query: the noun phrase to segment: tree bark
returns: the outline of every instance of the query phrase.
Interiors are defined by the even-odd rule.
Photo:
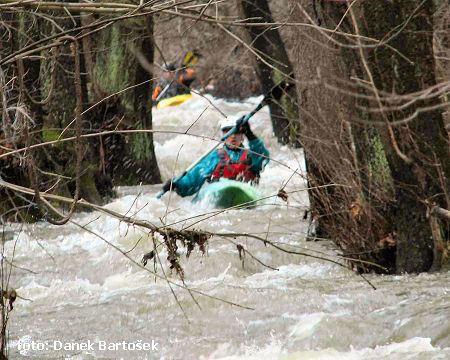
[[[283,95],[279,101],[270,104],[272,124],[275,135],[280,143],[285,144],[289,143],[299,146],[300,130],[300,122],[297,101],[297,93],[295,83],[290,80],[286,75],[293,77],[293,68],[282,40],[277,29],[272,26],[262,27],[255,27],[251,26],[247,28],[252,41],[252,47],[259,53],[266,63],[257,58],[257,66],[258,76],[264,93],[267,94],[273,89],[273,87],[283,81],[290,82],[293,86]],[[274,23],[267,0],[241,0],[242,7],[246,18],[251,19],[250,21]]]
[[[136,24],[116,23],[110,28],[102,32],[96,48],[97,54],[95,66],[96,83],[103,94],[113,94],[121,91],[117,96],[117,111],[124,115],[123,119],[115,119],[111,126],[120,126],[129,129],[152,129],[151,99],[152,75],[149,69],[145,69],[141,66],[131,48],[145,57],[150,65],[153,61],[153,22],[151,17],[146,17],[144,22],[139,22],[139,28]],[[153,184],[162,182],[154,150],[152,133],[127,135],[127,139],[122,136],[113,136],[105,139],[105,157],[107,161],[106,167],[116,185],[135,185],[141,183]],[[122,93],[122,89],[135,85],[132,89]]]
[[[53,90],[46,108],[48,115],[44,120],[43,137],[44,141],[54,140],[58,138],[64,129],[68,127],[64,136],[73,135],[73,123],[77,99],[75,87],[75,62],[70,43],[53,49],[57,51],[57,61],[58,65],[54,67],[56,81],[53,85]],[[76,154],[73,142],[58,145],[47,150],[50,161],[51,170],[72,179],[67,182],[60,182],[54,190],[66,195],[74,193],[75,162]],[[98,204],[102,204],[102,198],[97,188],[96,181],[99,177],[98,166],[98,158],[90,146],[84,146],[82,151],[84,151],[82,165],[80,196],[88,201]],[[80,41],[77,45],[79,50],[76,54],[80,61],[80,76],[82,91],[82,102],[84,111],[88,102],[87,82],[83,56],[81,54],[82,45]],[[80,17],[57,20],[61,28],[68,29],[80,26]],[[41,77],[41,82],[48,91],[50,79]],[[90,124],[89,119],[84,118],[83,125]]]
[[[394,182],[396,202],[394,220],[397,227],[397,246],[396,269],[398,273],[407,272],[421,272],[429,270],[433,260],[433,237],[427,214],[427,203],[429,199],[443,207],[448,207],[448,185],[450,161],[448,145],[448,136],[445,130],[441,110],[425,109],[439,105],[440,101],[437,96],[428,96],[416,101],[403,109],[395,109],[396,102],[383,102],[382,106],[386,107],[382,114],[372,113],[371,118],[377,121],[385,120],[392,122],[410,117],[410,121],[403,125],[394,127],[394,134],[389,138],[390,146],[387,152],[387,159]],[[371,50],[367,59],[378,92],[382,94],[402,95],[413,94],[430,88],[436,85],[432,38],[433,38],[433,18],[434,8],[432,0],[423,1],[415,0],[401,1],[395,0],[388,2],[362,2],[361,7],[366,27],[364,35],[378,39],[389,37],[389,44],[399,52],[395,52],[384,46]],[[407,57],[410,62],[399,56],[400,53]],[[417,111],[417,116],[411,116]]]
[[[161,183],[161,177],[154,150],[153,133],[131,135],[131,147],[136,158],[136,166],[140,172],[143,180],[149,184]],[[152,103],[149,89],[153,89],[152,82],[153,77],[150,69],[146,69],[137,61],[136,66],[135,84],[143,84],[134,88],[134,109],[137,115],[136,128],[152,130]],[[152,16],[146,16],[145,21],[147,31],[143,39],[140,51],[145,54],[149,63],[153,63],[154,57],[153,30],[153,20]]]

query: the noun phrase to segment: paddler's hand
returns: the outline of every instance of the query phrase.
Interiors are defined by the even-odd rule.
[[[253,132],[252,131],[248,122],[248,121],[240,127],[240,131],[246,136],[249,141],[251,141],[257,138]]]
[[[170,189],[174,190],[176,186],[175,179],[176,178],[171,178],[173,179],[170,179],[163,184],[163,189],[162,187],[163,192],[167,192],[171,190]]]

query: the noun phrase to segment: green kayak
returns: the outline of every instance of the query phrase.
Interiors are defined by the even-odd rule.
[[[197,194],[194,198],[193,203],[203,201],[208,202],[217,208],[228,208],[242,205],[242,207],[250,208],[255,206],[257,201],[260,197],[260,196],[254,187],[247,183],[231,180],[221,179],[223,180],[211,183],[206,183]]]

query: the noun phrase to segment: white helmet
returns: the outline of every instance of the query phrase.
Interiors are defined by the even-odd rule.
[[[236,122],[243,116],[241,115],[231,115],[226,118],[225,118],[220,122],[220,126],[221,130],[229,130],[236,125]]]

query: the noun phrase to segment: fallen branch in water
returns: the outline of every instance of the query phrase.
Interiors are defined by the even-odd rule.
[[[158,233],[172,245],[178,240],[182,242],[187,248],[190,255],[196,243],[199,247],[204,252],[204,246],[210,235],[205,232],[193,230],[178,230],[173,228],[165,227],[163,232],[159,228],[149,222],[136,219],[131,217],[125,216],[112,210],[88,202],[82,199],[76,202],[76,206],[93,209],[132,225],[136,225],[150,230],[152,234]],[[169,284],[177,302],[186,316],[184,311],[177,299],[173,291],[172,286],[182,288],[192,294],[193,293],[203,296],[235,306],[250,310],[254,310],[253,308],[242,305],[204,293],[200,291],[188,288],[186,285],[181,285],[173,281],[169,280],[166,276],[162,276],[140,264],[134,260],[124,251],[100,235],[89,229],[71,220],[68,221],[72,223],[86,231],[96,236],[113,248],[118,251],[136,266],[150,273],[156,277],[164,280]],[[0,177],[0,187],[6,188],[26,194],[34,195],[34,190],[7,182]],[[70,204],[73,203],[73,199],[52,194],[40,193],[41,199],[52,200]],[[47,206],[60,217],[64,216],[47,201]],[[174,266],[175,269],[178,273],[178,269]]]
[[[230,239],[226,239],[235,245],[238,252],[239,257],[242,262],[242,266],[244,269],[244,262],[245,254],[247,254],[258,263],[262,265],[263,266],[275,271],[279,271],[279,269],[277,268],[272,267],[264,263],[260,260],[242,245],[235,242]]]
[[[154,225],[147,221],[139,220],[132,217],[125,216],[119,213],[101,206],[90,203],[81,198],[76,204],[78,206],[93,209],[118,219],[131,225],[136,225],[150,230],[153,234],[157,233],[161,235],[165,241],[166,246],[171,247],[178,240],[183,242],[188,248],[188,252],[192,251],[194,245],[197,244],[202,251],[204,245],[208,239],[213,236],[217,236],[226,238],[243,237],[249,237],[254,238],[279,250],[287,253],[310,257],[333,263],[344,268],[349,269],[346,265],[331,259],[310,254],[304,252],[292,251],[284,249],[268,240],[252,234],[244,233],[215,233],[206,231],[190,230],[184,229],[180,230],[166,226],[161,228]],[[16,191],[31,195],[35,195],[34,190],[7,182],[0,177],[0,187],[4,187]],[[44,199],[49,199],[71,204],[73,199],[57,195],[43,193],[39,195]],[[379,267],[384,270],[386,269],[376,264],[365,261],[340,257],[341,259],[351,261],[357,261]],[[182,268],[178,269],[179,264],[177,259],[169,260],[172,269],[173,268],[178,272]],[[375,291],[376,287],[361,274],[359,274]],[[61,216],[56,208],[47,203],[47,206]],[[140,267],[145,268],[143,265],[135,263]],[[179,274],[182,280],[182,270]],[[195,225],[191,223],[190,227]]]
[[[130,257],[128,254],[99,234],[71,220],[70,221],[71,223],[79,227],[85,231],[97,237],[113,248],[124,256],[136,266],[143,270],[144,270],[158,278],[164,280],[174,286],[197,294],[203,296],[235,306],[246,309],[251,310],[255,309],[242,305],[223,299],[207,294],[198,290],[188,288],[184,285],[180,285],[180,284],[168,279],[167,277],[162,276],[140,264]]]
[[[310,257],[332,263],[349,270],[352,271],[348,266],[332,259],[327,258],[302,252],[288,250],[283,248],[268,240],[258,236],[252,234],[244,233],[210,233],[210,235],[220,236],[225,238],[232,237],[249,237],[254,238],[261,241],[265,244],[267,244],[277,249],[286,253],[304,256],[306,257]],[[350,261],[356,261],[372,265],[380,268],[386,271],[387,269],[377,264],[361,260],[353,259],[342,257],[339,258]],[[357,274],[360,276],[375,290],[377,290],[375,286],[361,274]]]
[[[132,217],[126,216],[102,206],[91,203],[83,199],[76,201],[76,206],[96,210],[100,212],[111,216],[119,220],[130,224],[131,225],[136,225],[150,230],[154,232],[162,233],[158,227],[147,221],[140,220]],[[36,192],[32,189],[7,182],[0,177],[0,186],[9,189],[34,196]],[[181,238],[186,237],[186,239],[191,239],[194,234],[201,235],[205,233],[192,230],[179,230],[172,228],[165,228],[164,231],[168,230],[172,236],[177,236]],[[57,195],[39,192],[40,197],[47,200],[52,200],[68,204],[73,204],[74,199]],[[61,215],[58,210],[51,206],[52,211],[56,211],[57,215]]]
[[[203,253],[205,251],[204,246],[209,236],[205,232],[193,230],[179,230],[174,228],[166,227],[162,230],[149,222],[126,216],[114,211],[98,205],[88,202],[84,199],[76,200],[70,198],[57,195],[40,192],[35,193],[35,190],[10,183],[5,181],[0,177],[0,186],[15,191],[39,197],[51,211],[61,218],[66,217],[62,213],[51,204],[48,200],[53,200],[74,205],[74,206],[87,208],[96,210],[131,225],[135,225],[150,230],[152,234],[159,233],[162,237],[168,249],[169,256],[170,268],[175,270],[179,275],[182,280],[183,276],[183,269],[179,266],[176,254],[176,241],[180,241],[187,247],[188,251],[187,255],[189,256],[196,244]]]

